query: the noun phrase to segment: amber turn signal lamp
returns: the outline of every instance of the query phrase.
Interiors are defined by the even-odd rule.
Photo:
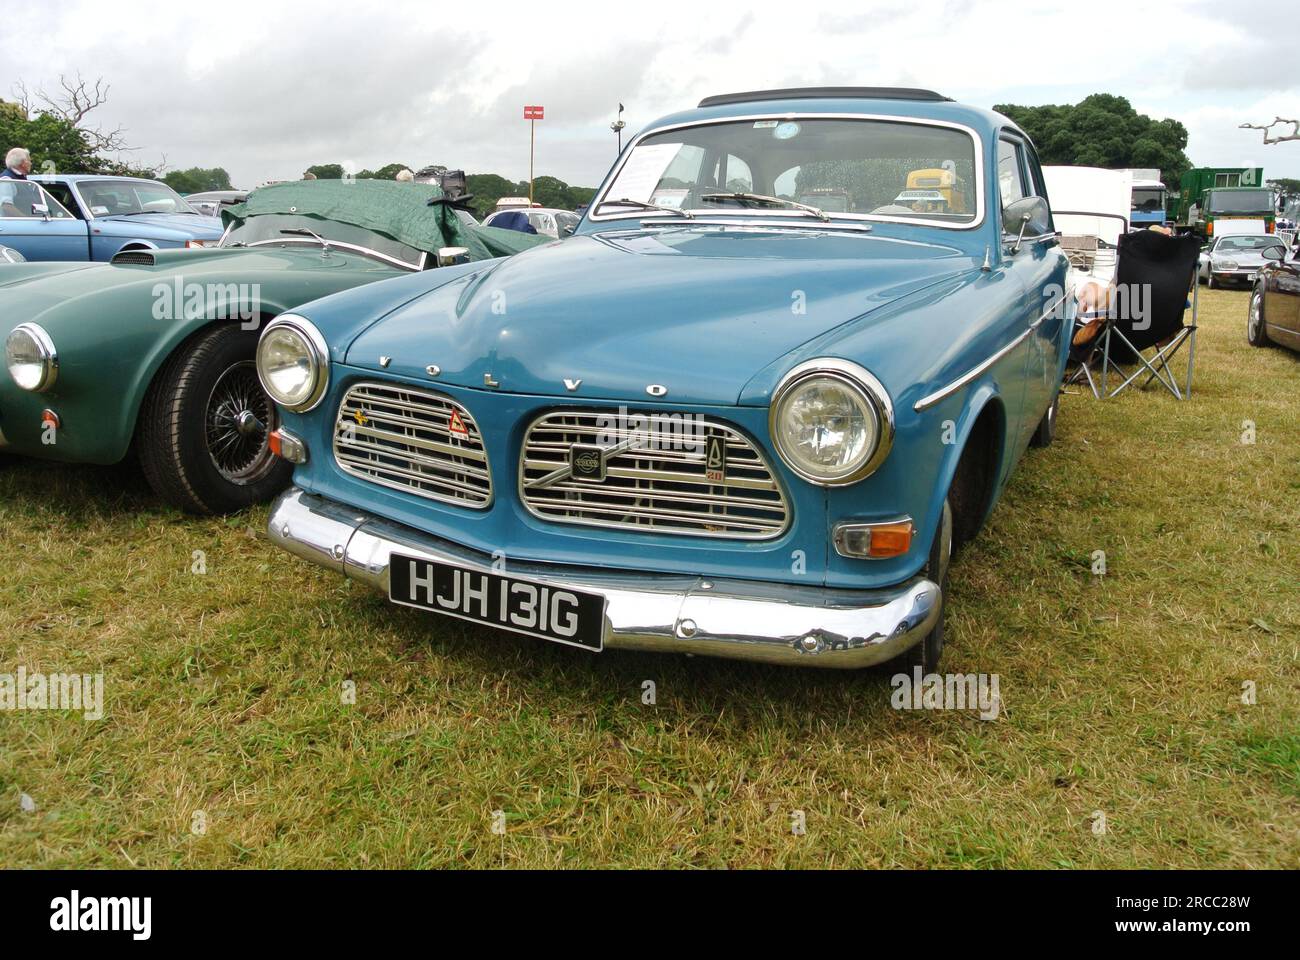
[[[886,559],[904,555],[910,550],[914,529],[911,519],[878,523],[841,523],[834,528],[833,539],[837,552],[843,556],[853,558]]]

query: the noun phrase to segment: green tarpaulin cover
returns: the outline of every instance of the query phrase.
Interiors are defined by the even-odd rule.
[[[383,234],[398,242],[432,254],[444,247],[466,247],[472,261],[512,255],[551,240],[547,237],[489,227],[465,225],[447,204],[429,205],[429,201],[444,196],[438,185],[362,179],[301,181],[270,185],[255,190],[244,203],[223,208],[223,223],[238,225],[250,217],[271,214],[295,215],[342,222]]]

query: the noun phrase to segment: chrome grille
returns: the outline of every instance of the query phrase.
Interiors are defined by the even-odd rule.
[[[371,482],[435,500],[483,510],[491,503],[492,493],[488,461],[480,431],[467,409],[446,395],[389,383],[361,383],[350,388],[341,402],[335,424],[333,445],[336,462],[343,471]]]
[[[641,441],[631,449],[606,453],[603,480],[580,480],[566,474],[572,445],[598,445],[606,449],[635,442],[638,425],[612,411],[566,411],[547,413],[528,427],[521,454],[519,485],[521,501],[534,516],[551,521],[670,534],[754,540],[777,537],[789,526],[789,512],[785,496],[762,454],[745,436],[727,423],[691,415],[688,436],[695,449],[676,442],[661,450]],[[726,446],[726,466],[721,483],[706,478],[706,452],[713,437]],[[671,416],[665,413],[637,411],[631,416],[648,418]]]

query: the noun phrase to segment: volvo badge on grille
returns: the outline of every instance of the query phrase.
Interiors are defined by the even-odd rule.
[[[706,481],[713,483],[724,483],[726,478],[726,442],[723,436],[713,436],[708,438],[706,452]]]
[[[604,449],[595,445],[575,444],[569,450],[569,462],[572,479],[588,482],[603,482],[606,477],[606,462]]]

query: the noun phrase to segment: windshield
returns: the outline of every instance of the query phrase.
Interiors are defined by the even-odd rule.
[[[78,185],[83,201],[93,217],[102,217],[151,213],[164,214],[199,214],[186,200],[165,184],[149,181],[123,179],[82,181]]]
[[[1132,210],[1142,212],[1157,212],[1163,210],[1164,202],[1164,190],[1160,188],[1144,188],[1134,188],[1132,192]]]
[[[1215,253],[1238,252],[1250,251],[1255,253],[1273,246],[1280,250],[1284,249],[1283,243],[1274,236],[1233,236],[1220,239],[1215,248]]]
[[[71,214],[35,182],[4,178],[0,178],[0,218],[44,219],[47,214],[50,219],[71,219]],[[42,206],[48,209],[43,211],[37,208]]]
[[[834,218],[879,218],[938,222],[945,225],[974,223],[977,209],[974,139],[958,129],[909,122],[803,117],[725,122],[661,131],[638,142],[593,210],[592,220],[623,216],[663,216],[615,203],[621,199],[699,214],[736,213],[774,217],[810,216],[796,205],[812,206]]]
[[[1253,213],[1263,215],[1273,214],[1272,194],[1265,190],[1238,190],[1226,191],[1216,190],[1211,191],[1207,207],[1209,213]]]
[[[309,245],[319,248],[320,244],[310,235],[295,236],[282,234],[283,230],[309,230],[326,240],[413,270],[421,269],[424,255],[422,251],[367,229],[350,224],[301,215],[265,214],[250,217],[223,236],[222,246],[270,244],[292,245]]]

